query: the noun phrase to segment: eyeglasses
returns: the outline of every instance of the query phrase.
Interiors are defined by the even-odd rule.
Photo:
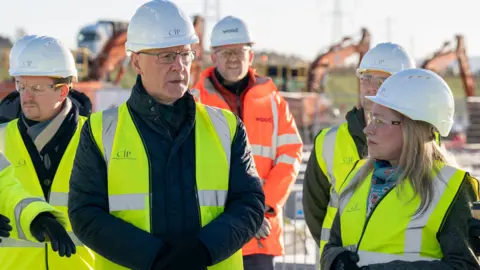
[[[396,120],[387,120],[377,117],[379,116],[373,116],[372,114],[368,114],[370,115],[370,124],[372,124],[375,129],[384,127],[388,125],[399,125],[403,122],[402,121]]]
[[[240,49],[220,49],[214,52],[220,55],[222,57],[226,59],[228,59],[233,56],[235,58],[240,58],[244,56],[246,52],[250,50],[250,47],[244,47]]]
[[[187,51],[177,52],[161,52],[157,54],[150,53],[144,52],[139,52],[139,54],[144,54],[157,57],[157,63],[160,64],[170,64],[174,62],[178,54],[179,58],[180,56],[180,61],[185,64],[187,64],[191,62],[195,59],[196,52],[191,50]]]
[[[22,93],[29,89],[30,94],[34,96],[37,96],[45,94],[49,90],[54,90],[63,85],[68,85],[65,83],[61,83],[49,85],[38,84],[34,85],[28,86],[17,81],[16,80],[15,85],[17,92]]]
[[[375,77],[374,77],[370,75],[361,75],[360,78],[360,82],[364,84],[370,84],[379,88],[387,78]]]

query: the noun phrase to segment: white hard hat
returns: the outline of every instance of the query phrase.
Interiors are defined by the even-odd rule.
[[[48,36],[40,36],[31,39],[19,53],[13,61],[15,65],[10,71],[10,76],[43,76],[63,78],[72,77],[77,78],[77,71],[73,55],[69,49],[59,40]]]
[[[392,43],[388,42],[389,43],[381,43],[377,44],[374,48],[370,49],[364,56],[357,70],[357,76],[358,76],[367,71],[379,71],[388,73],[391,75],[401,70],[415,68],[415,63],[411,56],[406,52],[404,48],[397,44]]]
[[[193,44],[199,42],[199,39],[195,32],[193,23],[189,17],[173,2],[162,0],[155,0],[146,3],[137,9],[129,24],[127,33],[126,52],[138,52],[143,50],[163,48]]]
[[[39,37],[36,35],[26,35],[21,38],[15,42],[15,43],[11,49],[9,55],[9,73],[12,73],[16,63],[15,61],[18,55],[26,45],[27,43],[33,39]]]
[[[247,25],[242,19],[232,16],[227,16],[216,23],[216,24],[213,28],[211,38],[211,46],[214,47],[226,45],[237,44],[253,44],[252,34]]]
[[[366,96],[367,99],[396,111],[412,119],[426,122],[431,124],[437,129],[441,136],[447,137],[453,125],[454,105],[454,100],[452,92],[447,83],[437,74],[429,70],[416,68],[414,69],[409,69],[397,72],[385,80],[375,96]]]

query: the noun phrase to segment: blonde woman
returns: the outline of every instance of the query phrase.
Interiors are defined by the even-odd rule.
[[[465,172],[455,167],[435,142],[436,130],[443,136],[447,136],[453,124],[454,100],[451,90],[441,77],[430,71],[422,69],[408,69],[394,74],[385,81],[375,96],[365,97],[373,102],[370,122],[363,131],[367,136],[369,158],[358,162],[348,176],[341,190],[338,212],[334,222],[329,241],[322,255],[321,264],[322,269],[436,269],[480,269],[479,264],[472,250],[471,240],[468,234],[468,220],[472,217],[469,204],[478,199],[478,181]]]

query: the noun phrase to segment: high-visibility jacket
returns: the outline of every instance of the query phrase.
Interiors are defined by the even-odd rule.
[[[439,171],[433,170],[433,191],[432,202],[423,215],[414,215],[420,204],[420,199],[419,195],[414,196],[414,190],[409,180],[403,182],[399,188],[393,187],[380,199],[367,218],[367,203],[370,190],[373,169],[354,192],[349,192],[348,188],[360,175],[359,171],[364,163],[360,161],[349,176],[342,188],[339,203],[341,234],[343,246],[347,249],[353,251],[357,250],[360,259],[358,266],[373,264],[384,263],[396,260],[407,261],[428,261],[441,260],[443,256],[441,248],[436,236],[466,176],[466,172],[456,168],[438,162]]]
[[[125,102],[119,107],[96,113],[91,115],[90,123],[93,136],[96,143],[103,152],[108,172],[108,194],[110,213],[115,216],[122,219],[147,232],[151,232],[150,183],[150,163],[143,143]],[[223,213],[229,187],[229,173],[231,145],[236,131],[236,116],[229,112],[197,103],[195,124],[196,182],[198,201],[200,209],[201,224],[202,228]],[[229,258],[207,269],[212,270],[243,270],[243,262],[240,250]],[[127,269],[98,255],[95,269],[100,270]],[[188,259],[187,253],[184,258]],[[132,158],[136,162],[131,162]]]
[[[47,269],[51,270],[62,269],[93,269],[94,261],[94,256],[91,250],[87,249],[77,238],[72,231],[70,222],[67,222],[65,227],[69,235],[76,245],[76,253],[69,258],[60,256],[52,250],[50,243],[36,243],[12,239],[7,239],[0,244],[0,269]],[[25,190],[31,194],[44,200],[44,194],[33,163],[22,137],[18,128],[18,119],[9,122],[0,126],[0,150],[15,167],[15,176],[20,182]],[[76,151],[79,141],[81,129],[86,118],[80,116],[76,131],[69,144],[62,158],[52,183],[48,202],[68,217],[68,202],[69,182]]]
[[[250,76],[255,79],[253,86],[244,94],[242,119],[246,128],[248,139],[251,145],[254,159],[258,173],[264,184],[265,202],[266,206],[272,207],[275,214],[265,214],[272,226],[271,232],[268,238],[260,240],[261,246],[255,237],[243,247],[243,255],[264,254],[279,256],[284,254],[283,239],[282,209],[290,193],[291,188],[295,181],[298,174],[301,161],[303,145],[294,120],[286,102],[280,95],[271,79],[266,77]],[[202,72],[200,81],[190,90],[198,102],[224,109],[231,110],[222,96],[215,87],[222,87],[211,82],[214,75],[214,67],[210,67]],[[254,72],[250,70],[250,75]]]
[[[9,239],[2,238],[2,242],[0,246],[5,242],[9,243],[13,239],[20,239],[39,243],[38,242],[31,233],[30,228],[31,223],[38,214],[46,212],[51,213],[61,224],[65,225],[68,219],[66,215],[46,202],[41,197],[36,197],[25,191],[20,182],[14,176],[15,168],[6,158],[3,153],[0,152],[0,213],[10,219],[10,224],[12,228]],[[4,265],[5,261],[2,260],[0,264],[0,268],[5,270]],[[7,269],[19,269],[16,264]]]
[[[316,138],[315,143],[315,152],[319,167],[327,178],[331,185],[330,194],[330,198],[325,217],[322,226],[320,241],[320,259],[322,254],[324,246],[328,241],[330,236],[330,232],[338,207],[338,196],[340,188],[354,165],[360,158],[354,141],[348,130],[348,123],[345,122],[323,130]]]

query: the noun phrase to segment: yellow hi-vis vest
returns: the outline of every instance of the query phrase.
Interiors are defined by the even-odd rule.
[[[438,162],[439,170],[433,170],[433,179],[434,191],[431,204],[423,215],[413,215],[420,205],[420,195],[414,196],[414,191],[409,180],[403,182],[399,190],[395,187],[390,189],[380,200],[367,218],[367,202],[371,186],[372,170],[366,179],[365,178],[355,192],[344,192],[353,180],[359,177],[359,170],[365,162],[361,161],[348,177],[342,190],[339,207],[342,243],[345,248],[352,251],[358,250],[360,260],[358,264],[360,267],[366,265],[391,262],[395,260],[408,261],[418,261],[423,260],[427,261],[442,260],[443,254],[437,238],[437,234],[467,174],[463,171]]]
[[[343,123],[324,130],[317,136],[315,143],[315,152],[318,163],[322,171],[326,176],[331,185],[330,195],[330,199],[326,214],[322,225],[322,229],[320,239],[320,246],[319,250],[321,258],[324,246],[328,242],[333,221],[337,212],[338,204],[338,196],[340,188],[356,162],[360,159],[355,143],[348,130],[348,122]]]
[[[151,232],[150,177],[150,162],[147,156],[145,146],[132,118],[126,103],[118,107],[92,114],[90,119],[91,129],[95,142],[103,152],[108,169],[108,193],[109,205],[111,214],[126,221],[147,232]],[[202,228],[221,214],[224,210],[229,184],[229,173],[231,146],[236,130],[236,116],[228,111],[196,103],[195,141],[197,198],[200,208],[201,224]],[[212,270],[243,270],[243,262],[241,249],[229,258],[207,269]],[[95,270],[127,269],[98,255]]]
[[[3,240],[0,244],[0,269],[30,270],[31,269],[47,269],[51,270],[70,269],[74,270],[93,269],[94,261],[94,256],[93,252],[84,246],[73,233],[70,222],[68,222],[66,228],[67,232],[74,242],[76,246],[76,253],[69,258],[65,257],[60,257],[57,252],[53,251],[50,243],[36,243],[8,238]],[[26,191],[33,195],[44,199],[44,195],[34,166],[18,128],[18,118],[0,126],[0,149],[15,168],[15,177],[19,180]],[[75,155],[78,146],[81,130],[86,118],[80,116],[76,131],[69,143],[59,165],[51,186],[50,194],[48,202],[53,206],[62,212],[68,217],[68,201],[69,183]]]

